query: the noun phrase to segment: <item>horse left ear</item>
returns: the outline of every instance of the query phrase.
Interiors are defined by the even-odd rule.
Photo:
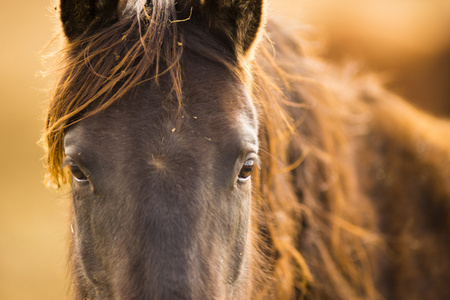
[[[209,30],[215,35],[229,42],[236,52],[237,56],[247,55],[256,43],[258,35],[263,23],[264,0],[200,0],[199,2],[202,18]]]
[[[100,28],[109,25],[118,19],[119,5],[119,0],[60,0],[60,17],[65,35],[69,41],[72,41],[90,29]]]

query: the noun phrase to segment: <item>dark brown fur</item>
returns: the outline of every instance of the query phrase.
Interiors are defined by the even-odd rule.
[[[424,114],[384,89],[370,76],[357,76],[351,68],[339,70],[303,54],[301,41],[275,22],[269,21],[266,28],[267,37],[256,47],[243,37],[256,36],[256,21],[236,20],[249,26],[251,33],[234,32],[234,26],[214,26],[220,33],[218,39],[226,44],[240,39],[233,53],[224,56],[217,43],[203,40],[205,36],[189,27],[196,14],[190,15],[190,1],[180,5],[178,19],[184,22],[174,23],[175,7],[155,0],[150,18],[133,14],[101,29],[72,39],[66,50],[66,65],[50,106],[44,140],[48,149],[47,164],[49,181],[60,184],[69,177],[59,168],[63,159],[63,139],[66,128],[104,111],[144,81],[159,79],[167,72],[173,85],[172,101],[177,103],[179,112],[183,111],[183,85],[180,61],[184,47],[224,66],[248,86],[259,114],[260,124],[259,130],[261,169],[252,177],[253,189],[252,221],[255,248],[251,273],[253,284],[250,299],[289,299],[450,299],[450,152],[450,123]],[[139,24],[147,19],[151,25],[139,31]],[[252,12],[256,8],[242,5]],[[165,13],[158,9],[158,5],[164,8]]]

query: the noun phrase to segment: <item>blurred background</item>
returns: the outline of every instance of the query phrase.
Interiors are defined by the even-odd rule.
[[[304,23],[312,25],[311,32],[315,33],[314,41],[319,43],[319,53],[326,59],[338,64],[356,60],[362,69],[374,71],[380,75],[389,89],[401,95],[418,106],[436,115],[443,117],[450,117],[450,1],[446,0],[327,0],[272,0],[273,13],[283,16],[287,15]]]
[[[46,69],[41,63],[41,51],[54,35],[58,25],[51,0],[33,0],[25,4],[21,1],[1,1],[0,6],[0,86],[0,299],[69,299],[66,268],[69,198],[64,194],[69,190],[57,192],[46,188],[43,183],[43,151],[38,145],[42,127],[50,79],[39,74]],[[272,0],[270,14],[284,18],[288,17],[313,26],[307,27],[318,44],[318,52],[326,59],[339,64],[355,59],[364,70],[372,69],[381,74],[386,81],[388,87],[429,112],[441,116],[450,116],[450,0],[364,0]]]

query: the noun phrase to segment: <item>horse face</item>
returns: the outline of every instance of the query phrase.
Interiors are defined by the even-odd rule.
[[[61,0],[60,4],[63,29],[70,48],[67,55],[75,57],[87,48],[92,54],[81,55],[81,60],[73,63],[66,77],[75,76],[73,81],[66,80],[68,94],[76,99],[61,110],[67,111],[91,97],[72,85],[102,90],[109,79],[119,91],[122,81],[113,77],[143,64],[136,57],[148,58],[148,53],[162,52],[143,73],[158,72],[159,58],[170,67],[166,50],[183,45],[178,38],[192,45],[185,47],[179,62],[183,98],[181,104],[170,99],[174,85],[171,71],[161,74],[156,82],[149,77],[139,77],[135,85],[98,112],[89,114],[100,103],[89,102],[80,113],[89,115],[65,129],[64,136],[65,162],[72,174],[73,214],[72,226],[73,232],[72,254],[75,292],[77,299],[237,299],[248,298],[252,245],[250,241],[251,175],[258,161],[257,116],[247,90],[236,72],[242,72],[241,61],[249,57],[261,22],[262,1],[176,1],[77,1]],[[111,57],[123,72],[110,73],[96,56]],[[138,56],[128,53],[136,48],[132,45],[144,45],[145,50]],[[211,59],[207,51],[212,46],[217,59]],[[143,38],[142,31],[155,27],[151,34]],[[126,57],[135,57],[128,66]],[[134,39],[141,43],[127,45]],[[98,34],[107,37],[99,42]],[[62,96],[61,103],[71,98]],[[98,47],[108,52],[96,52]],[[86,73],[92,81],[80,75]],[[169,41],[165,31],[173,37]],[[179,28],[180,36],[174,29]]]
[[[258,161],[257,120],[255,109],[244,86],[224,67],[186,51],[182,63],[185,75],[183,111],[179,112],[176,106],[169,108],[165,102],[167,94],[153,83],[143,85],[104,111],[77,123],[67,130],[64,142],[66,161],[72,171],[73,215],[73,248],[78,279],[83,297],[91,298],[192,299],[236,299],[246,297],[242,291],[246,290],[251,246],[248,239],[250,222],[251,188],[251,174]]]

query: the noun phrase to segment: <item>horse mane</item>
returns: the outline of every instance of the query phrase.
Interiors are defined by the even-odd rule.
[[[354,70],[338,70],[321,62],[316,58],[305,55],[302,46],[307,43],[273,22],[268,22],[268,30],[271,35],[263,41],[253,67],[254,73],[254,98],[260,109],[262,122],[260,136],[263,147],[261,154],[264,163],[258,183],[259,198],[265,209],[266,218],[274,221],[269,224],[270,236],[277,251],[274,270],[277,284],[277,293],[280,299],[290,299],[294,296],[302,295],[314,299],[332,298],[337,299],[373,299],[378,297],[373,278],[374,267],[369,258],[374,247],[383,246],[375,230],[376,222],[373,207],[359,187],[357,180],[357,169],[352,158],[354,147],[349,141],[352,136],[364,133],[369,119],[367,106],[357,100],[368,86],[378,86],[370,77],[354,80]],[[346,88],[350,83],[354,90]]]
[[[254,175],[253,228],[255,235],[255,264],[251,271],[255,273],[254,299],[276,297],[281,299],[329,297],[339,299],[365,299],[377,297],[372,276],[372,267],[369,257],[372,246],[379,243],[374,229],[376,221],[369,203],[358,187],[356,167],[350,158],[354,150],[348,141],[348,131],[364,128],[364,109],[354,101],[352,111],[343,108],[342,101],[350,102],[358,97],[355,93],[338,98],[331,91],[341,85],[326,75],[327,66],[305,56],[300,56],[302,43],[283,33],[277,37],[266,38],[258,48],[254,62],[241,61],[240,69],[231,61],[220,56],[220,52],[201,50],[207,56],[222,62],[251,86],[255,103],[260,113],[261,169]],[[63,49],[61,75],[50,102],[43,139],[46,148],[47,182],[59,185],[66,183],[68,176],[61,166],[64,156],[64,132],[70,125],[101,112],[144,81],[167,75],[171,78],[173,89],[168,95],[168,101],[176,101],[182,107],[182,79],[180,58],[187,41],[178,28],[175,5],[168,1],[154,1],[150,8],[135,7],[126,9],[121,19],[111,26],[93,33],[86,33]],[[248,78],[243,70],[252,70],[252,78]],[[272,38],[275,42],[276,52],[272,52]],[[268,27],[276,26],[269,22]]]

